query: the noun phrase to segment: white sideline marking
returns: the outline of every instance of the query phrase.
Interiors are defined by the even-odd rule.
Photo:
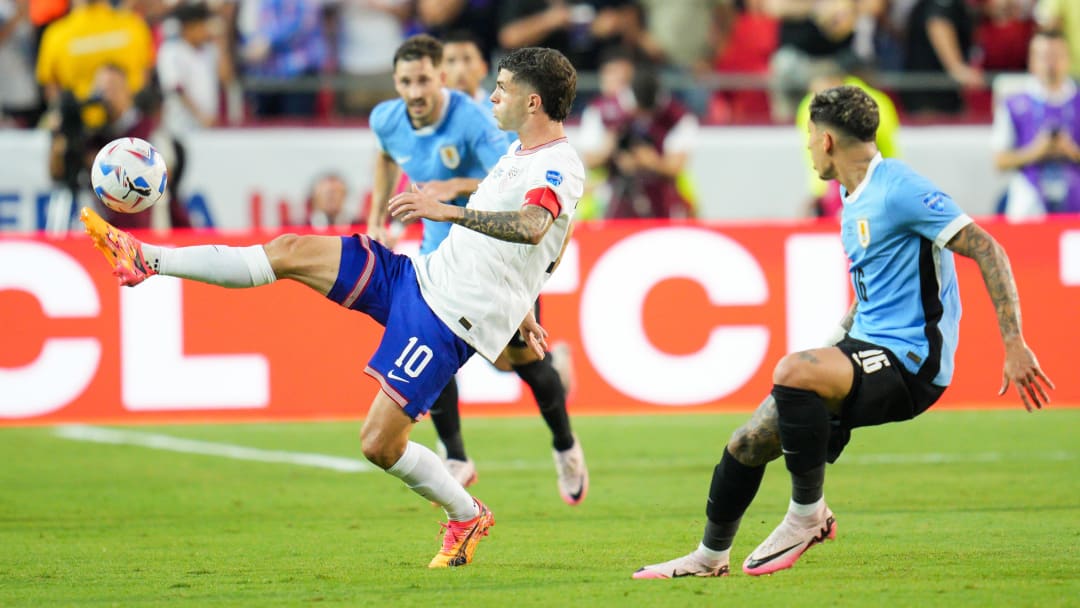
[[[82,425],[69,425],[56,428],[55,434],[61,438],[99,443],[136,446],[169,451],[222,457],[226,458],[271,463],[280,463],[326,469],[347,473],[371,472],[375,467],[367,462],[355,459],[319,454],[261,449],[236,445],[181,438],[160,434],[109,429]]]
[[[67,425],[56,428],[55,435],[66,439],[118,445],[131,445],[155,449],[269,463],[280,463],[326,469],[346,473],[361,473],[376,470],[373,465],[361,460],[321,454],[260,449],[236,445],[181,438],[160,434],[111,429],[82,425]],[[874,454],[840,457],[840,465],[867,465],[983,463],[1011,460],[1024,462],[1039,461],[1067,461],[1076,459],[1078,454],[1068,451],[1047,451],[1043,452],[910,453]],[[621,459],[617,468],[652,469],[702,465],[702,459],[673,458]],[[479,461],[478,465],[482,470],[497,471],[544,470],[553,468],[550,460],[528,460],[520,459],[500,462]]]

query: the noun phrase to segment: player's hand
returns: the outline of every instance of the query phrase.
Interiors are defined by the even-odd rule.
[[[1027,411],[1032,411],[1050,403],[1050,399],[1047,390],[1056,388],[1053,383],[1046,374],[1042,371],[1034,354],[1022,340],[1006,346],[1006,356],[1003,374],[1003,382],[998,395],[1004,395],[1010,384],[1014,385]]]
[[[456,198],[459,192],[458,187],[454,179],[442,180],[430,181],[419,185],[419,191],[423,194],[429,195],[439,201],[444,202],[450,201]]]
[[[421,191],[415,183],[408,190],[393,197],[389,202],[388,209],[392,217],[406,224],[425,218],[430,220],[445,222],[455,218],[457,213],[457,207],[441,203],[434,197]]]
[[[519,327],[519,333],[522,339],[529,347],[540,359],[544,358],[548,348],[546,340],[548,333],[537,321],[531,309]]]

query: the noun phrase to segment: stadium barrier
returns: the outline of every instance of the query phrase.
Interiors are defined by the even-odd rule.
[[[28,236],[0,239],[0,318],[3,322],[0,356],[0,424],[347,418],[363,416],[378,385],[361,372],[380,336],[380,328],[366,316],[341,309],[299,285],[284,282],[252,290],[228,290],[159,276],[134,289],[119,287],[86,237],[54,239]],[[770,388],[773,365],[786,351],[819,345],[846,309],[851,294],[835,223],[748,224],[624,222],[579,225],[565,258],[543,295],[542,320],[554,341],[565,341],[572,351],[576,381],[570,410],[579,414],[735,411],[751,409]],[[1045,368],[1058,384],[1054,405],[1080,404],[1080,388],[1071,376],[1072,346],[1080,342],[1080,218],[1019,225],[990,221],[984,224],[1008,248],[1023,300],[1025,332]],[[1021,407],[1015,393],[998,398],[1003,354],[994,314],[974,262],[958,261],[964,308],[955,382],[938,407]],[[532,398],[515,375],[500,373],[476,356],[459,374],[466,415],[533,414]],[[257,243],[265,234],[214,237],[233,246]],[[205,242],[206,234],[173,234],[170,245]]]

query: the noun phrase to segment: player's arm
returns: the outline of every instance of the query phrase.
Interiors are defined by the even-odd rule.
[[[380,149],[376,154],[367,230],[368,235],[383,243],[385,239],[385,227],[387,222],[388,202],[398,179],[400,170],[393,158]]]
[[[1026,344],[1022,332],[1022,320],[1018,293],[1008,257],[1004,249],[995,239],[974,223],[969,223],[948,241],[946,247],[956,253],[972,259],[978,264],[987,290],[996,311],[1000,331],[1006,350],[1006,356],[1002,386],[998,394],[1004,394],[1010,383],[1015,384],[1026,409],[1039,408],[1050,400],[1040,380],[1052,389],[1054,385],[1041,369],[1034,354]]]
[[[478,178],[462,177],[457,177],[444,180],[435,180],[423,183],[420,187],[420,191],[431,196],[442,202],[453,200],[461,196],[467,196],[476,191],[479,185],[482,180]]]
[[[442,203],[418,190],[414,185],[413,190],[396,195],[389,203],[389,212],[401,222],[410,222],[423,218],[435,221],[451,222],[500,240],[517,243],[538,244],[552,224],[555,216],[551,209],[553,205],[557,208],[554,192],[547,188],[534,190],[528,196],[535,197],[536,201],[526,201],[518,211],[484,211]]]

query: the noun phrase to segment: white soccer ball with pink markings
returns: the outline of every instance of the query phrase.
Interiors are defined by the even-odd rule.
[[[150,143],[138,138],[127,137],[115,140],[103,147],[95,157],[91,171],[91,179],[93,190],[106,206],[115,211],[125,213],[135,213],[145,210],[162,198],[167,186],[167,170],[163,157]]]

